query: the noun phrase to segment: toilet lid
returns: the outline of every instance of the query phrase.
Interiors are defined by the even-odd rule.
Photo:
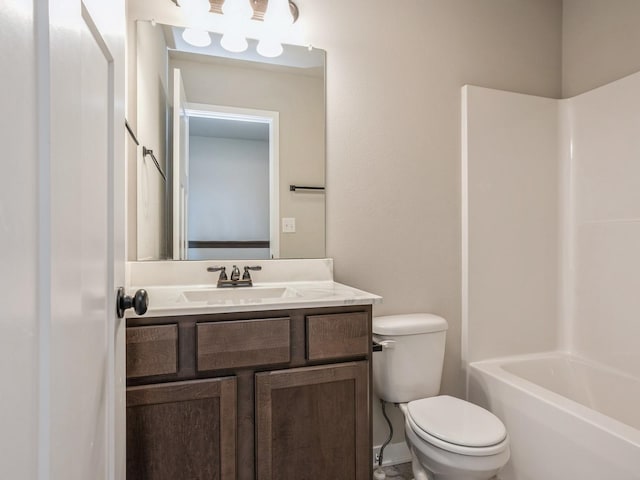
[[[444,395],[409,402],[407,410],[413,424],[431,436],[451,444],[468,447],[486,447],[498,444],[504,441],[507,434],[503,423],[492,413],[478,406],[460,399]]]

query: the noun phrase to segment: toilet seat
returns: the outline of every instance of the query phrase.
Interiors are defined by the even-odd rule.
[[[423,440],[446,451],[463,455],[480,456],[495,455],[505,450],[508,445],[506,429],[500,420],[490,412],[478,406],[457,398],[446,396],[437,396],[409,402],[406,415],[408,422],[415,434]]]

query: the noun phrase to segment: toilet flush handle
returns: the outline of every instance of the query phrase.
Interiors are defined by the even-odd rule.
[[[376,341],[377,344],[381,346],[383,350],[388,349],[394,349],[396,341],[392,340],[383,340],[381,341]]]

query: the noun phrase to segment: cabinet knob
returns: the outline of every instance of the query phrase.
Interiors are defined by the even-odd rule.
[[[149,300],[147,291],[143,289],[137,290],[133,297],[125,295],[123,287],[120,287],[117,292],[116,305],[117,314],[119,318],[123,318],[126,310],[132,307],[137,315],[143,315],[147,312]]]

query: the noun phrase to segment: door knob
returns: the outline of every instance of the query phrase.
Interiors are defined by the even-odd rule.
[[[137,315],[143,315],[147,311],[149,300],[147,291],[143,289],[137,290],[133,297],[125,295],[124,287],[120,287],[117,292],[116,305],[117,314],[119,318],[123,318],[126,309],[133,308]]]

